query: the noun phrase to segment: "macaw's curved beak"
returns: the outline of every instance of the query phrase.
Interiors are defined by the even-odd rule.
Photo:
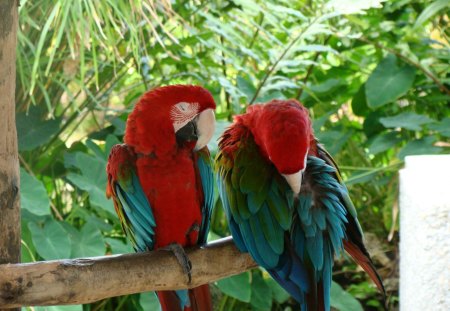
[[[197,120],[195,117],[195,119],[189,122],[181,128],[175,133],[176,139],[179,144],[185,142],[190,142],[197,141],[199,136],[197,126]]]
[[[187,142],[196,142],[194,149],[196,151],[200,150],[208,144],[212,137],[214,133],[215,127],[215,120],[214,111],[211,109],[206,109],[199,114],[176,132],[175,134],[178,145]]]
[[[302,181],[303,173],[303,171],[300,171],[293,174],[283,174],[283,176],[286,180],[291,188],[295,195],[297,195],[300,193]]]

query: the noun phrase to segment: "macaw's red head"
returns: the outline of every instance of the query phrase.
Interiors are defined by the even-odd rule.
[[[209,141],[214,133],[215,121],[214,113],[215,103],[210,93],[205,89],[199,86],[189,85],[172,85],[156,88],[144,94],[137,103],[133,111],[128,117],[124,141],[134,148],[135,152],[147,155],[154,155],[159,157],[175,151],[180,146],[192,148],[198,150],[204,147]]]
[[[253,105],[249,107],[246,114],[242,116],[246,125],[250,128],[256,143],[267,159],[274,164],[279,173],[285,177],[294,192],[298,194],[300,190],[302,175],[306,165],[306,160],[313,134],[311,123],[307,109],[302,106],[298,101],[291,99],[289,100],[273,100],[266,104]]]

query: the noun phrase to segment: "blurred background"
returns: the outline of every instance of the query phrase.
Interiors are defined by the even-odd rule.
[[[276,98],[297,98],[308,108],[313,119],[315,133],[339,164],[354,201],[372,255],[387,288],[389,309],[398,309],[398,172],[406,155],[450,153],[449,3],[445,0],[356,1],[352,0],[313,1],[263,0],[184,0],[78,1],[74,0],[32,1],[21,0],[17,60],[17,122],[21,166],[22,232],[22,262],[133,252],[122,232],[112,204],[105,196],[106,177],[105,172],[106,159],[112,145],[122,141],[126,119],[140,95],[156,86],[179,83],[199,84],[210,90],[217,103],[217,132],[210,147],[214,155],[217,148],[216,139],[236,114],[243,113],[248,105]],[[263,270],[254,270],[211,284],[216,310],[297,310],[298,306]],[[347,257],[337,258],[333,275],[332,305],[337,311],[382,310],[382,297],[364,273]],[[146,293],[108,299],[84,306],[26,308],[41,311],[155,310],[155,302]],[[217,201],[209,240],[229,235],[221,204]]]

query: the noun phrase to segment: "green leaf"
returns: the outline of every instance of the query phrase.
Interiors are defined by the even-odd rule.
[[[351,137],[352,133],[350,132],[332,130],[328,130],[328,131],[319,132],[317,133],[317,137],[319,140],[331,154],[337,154],[341,149],[350,137]]]
[[[414,28],[416,28],[420,26],[442,9],[450,7],[449,2],[448,0],[437,0],[432,3],[425,8],[418,17],[413,27]]]
[[[105,243],[102,235],[99,229],[92,223],[88,221],[82,228],[74,237],[73,235],[71,240],[72,244],[72,250],[71,254],[72,258],[87,257],[101,256],[105,254]]]
[[[143,309],[143,310],[160,311],[161,307],[158,299],[155,292],[145,292],[140,294],[139,303]]]
[[[71,247],[69,238],[66,231],[63,228],[58,222],[50,218],[45,221],[42,227],[37,224],[33,222],[28,223],[28,227],[32,235],[33,243],[39,255],[46,260],[57,259],[62,259],[69,258],[70,252]]]
[[[105,238],[105,242],[109,245],[113,254],[120,254],[133,253],[134,251],[131,245],[128,242],[127,244],[122,241],[118,239],[112,238]]]
[[[18,147],[20,151],[27,151],[32,150],[48,142],[59,129],[61,118],[46,120],[45,118],[43,109],[36,107],[30,107],[28,114],[26,112],[20,113],[16,116],[16,122],[18,138]]]
[[[425,115],[421,115],[411,112],[404,112],[394,116],[388,117],[380,118],[380,122],[384,127],[389,128],[395,128],[399,127],[415,131],[421,131],[421,125],[426,124],[433,122],[434,120]]]
[[[79,188],[88,192],[91,204],[92,204],[114,214],[113,205],[111,201],[107,199],[105,194],[106,184],[106,174],[105,172],[106,162],[96,157],[85,154],[81,152],[77,152],[74,159],[75,161],[74,165],[81,170],[81,174],[73,173],[68,173],[67,178]]]
[[[362,84],[357,93],[354,96],[351,103],[353,112],[355,115],[364,117],[367,115],[368,111],[368,107],[366,98],[365,93],[365,84]]]
[[[272,292],[271,288],[265,281],[261,275],[261,271],[254,271],[252,275],[251,296],[251,300],[250,302],[252,306],[259,310],[270,310],[272,305]]]
[[[217,284],[218,288],[225,294],[238,300],[245,302],[251,302],[251,283],[250,272],[245,272],[240,274],[223,279],[218,281]]]
[[[249,100],[253,97],[256,91],[256,89],[255,87],[248,76],[239,75],[236,79],[237,86],[238,88],[247,98]]]
[[[369,153],[373,154],[377,154],[385,151],[393,147],[401,141],[401,138],[398,137],[396,132],[388,132],[388,133],[376,136],[375,138],[371,143],[369,147]]]
[[[429,136],[424,138],[408,142],[399,152],[398,157],[402,160],[407,156],[411,155],[430,154],[440,154],[443,148],[435,146],[433,144],[435,140],[435,136]]]
[[[442,136],[449,137],[450,137],[450,117],[447,117],[436,123],[430,124],[428,126],[430,129],[439,132]]]
[[[332,284],[330,294],[331,302],[331,306],[341,311],[364,311],[359,301],[350,294],[344,290],[343,290],[341,286],[333,281]]]
[[[20,189],[21,203],[21,207],[36,215],[41,216],[50,215],[50,201],[46,190],[43,185],[41,181],[37,180],[34,176],[29,175],[23,168],[20,168],[20,177],[21,185]]]
[[[368,106],[374,109],[384,105],[395,100],[402,95],[404,95],[411,87],[415,78],[415,68],[409,65],[398,66],[397,59],[395,55],[390,54],[382,60],[370,75],[365,85]]]
[[[286,290],[279,285],[276,281],[271,278],[267,278],[269,279],[265,279],[265,281],[271,289],[273,298],[280,304],[281,304],[285,302],[289,299],[290,295],[290,294],[286,292]]]

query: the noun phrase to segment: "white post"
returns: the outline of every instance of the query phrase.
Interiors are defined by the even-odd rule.
[[[424,310],[445,311],[450,310],[450,155],[424,155],[406,157],[405,168],[400,171],[400,311],[406,311]]]

